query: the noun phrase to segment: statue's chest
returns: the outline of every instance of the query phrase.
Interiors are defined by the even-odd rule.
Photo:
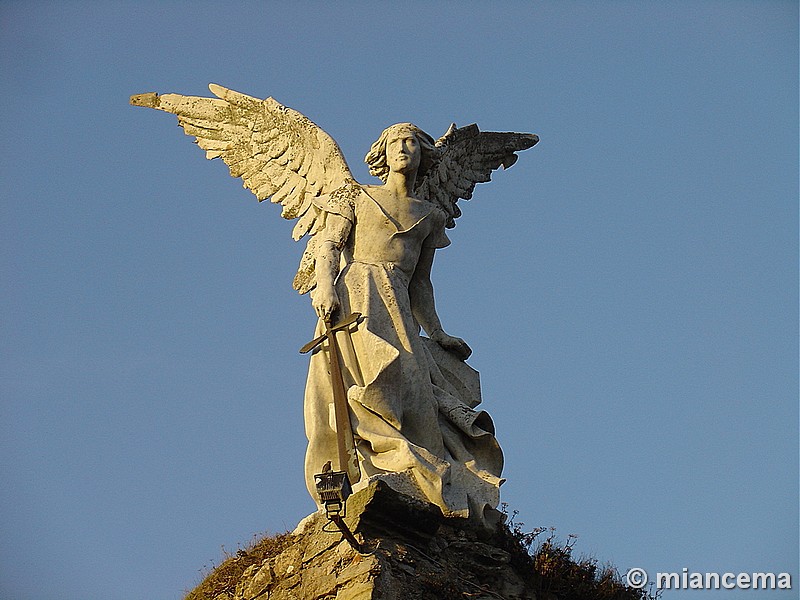
[[[399,235],[412,238],[425,238],[430,232],[430,225],[428,217],[433,209],[430,204],[416,200],[411,200],[403,204],[388,202],[379,203],[378,199],[367,197],[356,206],[356,228],[386,237],[393,237]]]

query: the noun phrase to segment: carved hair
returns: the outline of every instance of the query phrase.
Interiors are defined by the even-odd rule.
[[[370,150],[365,157],[365,161],[369,167],[370,174],[377,177],[386,182],[389,172],[389,168],[386,161],[386,150],[390,133],[405,132],[412,132],[419,143],[421,152],[420,163],[417,174],[415,187],[419,186],[423,180],[427,171],[434,165],[436,153],[433,138],[418,127],[411,123],[399,123],[386,128],[381,134],[377,141],[373,143]]]

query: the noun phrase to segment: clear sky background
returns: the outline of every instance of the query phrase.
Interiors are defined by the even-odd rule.
[[[303,245],[290,241],[291,226],[270,203],[258,204],[219,161],[208,162],[170,115],[127,105],[130,94],[154,91],[208,96],[208,82],[279,101],[306,114],[338,141],[359,181],[374,183],[361,159],[384,126],[409,119],[437,137],[452,123],[538,133],[542,142],[477,190],[433,268],[438,306],[446,330],[468,340],[506,457],[504,499],[528,528],[553,525],[562,538],[578,533],[577,551],[626,569],[793,573],[791,592],[665,593],[664,598],[796,598],[798,569],[798,9],[797,2],[693,1],[661,2],[353,3],[221,2],[1,2],[0,13],[2,271],[0,419],[0,599],[179,599],[214,564],[259,533],[288,531],[315,508],[304,487],[302,399],[307,359],[296,350],[312,336],[315,322],[309,301],[290,288]]]

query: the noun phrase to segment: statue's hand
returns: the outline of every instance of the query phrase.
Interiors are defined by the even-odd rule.
[[[316,313],[321,319],[325,320],[329,319],[334,312],[339,308],[340,304],[339,298],[335,289],[331,286],[318,286],[313,292],[312,305]]]
[[[431,333],[431,339],[440,345],[444,349],[456,355],[461,360],[466,360],[471,355],[472,351],[468,344],[463,339],[446,334],[443,330],[439,329]]]

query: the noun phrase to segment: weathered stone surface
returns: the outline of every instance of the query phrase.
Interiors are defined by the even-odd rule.
[[[477,408],[481,400],[479,375],[464,362],[472,352],[466,341],[445,332],[436,310],[431,274],[435,251],[451,244],[445,232],[461,213],[457,201],[471,198],[476,184],[490,181],[493,170],[514,165],[518,153],[538,143],[536,134],[480,131],[476,125],[452,127],[437,141],[412,123],[400,123],[385,129],[364,159],[381,185],[357,184],[336,142],[309,119],[269,98],[260,100],[211,83],[214,98],[148,93],[131,97],[131,104],[174,113],[187,134],[194,137],[209,159],[221,158],[258,198],[282,204],[282,217],[298,220],[292,237],[309,239],[293,286],[301,293],[312,291],[312,306],[320,319],[315,338],[303,351],[312,351],[305,395],[305,428],[309,441],[305,463],[307,488],[316,502],[315,478],[326,463],[336,461],[335,470],[346,472],[354,490],[390,473],[405,476],[385,480],[400,493],[409,493],[437,505],[446,516],[482,518],[498,506],[503,457],[490,416]]]
[[[352,548],[321,512],[311,515],[291,536],[283,551],[244,570],[232,595],[220,596],[218,600],[443,600],[470,598],[474,600],[537,600],[528,574],[522,573],[507,549],[508,539],[487,539],[485,531],[466,519],[444,517],[437,506],[399,494],[383,482],[376,482],[351,497],[347,504],[347,522],[362,545],[361,554]]]
[[[256,598],[263,594],[275,581],[275,574],[272,567],[271,561],[264,561],[260,566],[254,565],[245,570],[238,587],[242,587],[240,592],[237,588],[237,593],[245,598]]]
[[[407,495],[398,493],[389,485],[381,480],[376,480],[363,490],[351,496],[347,503],[348,516],[344,520],[352,530],[362,533],[369,537],[375,537],[383,533],[405,537],[411,540],[427,540],[435,534],[443,521],[443,515],[438,506]]]

